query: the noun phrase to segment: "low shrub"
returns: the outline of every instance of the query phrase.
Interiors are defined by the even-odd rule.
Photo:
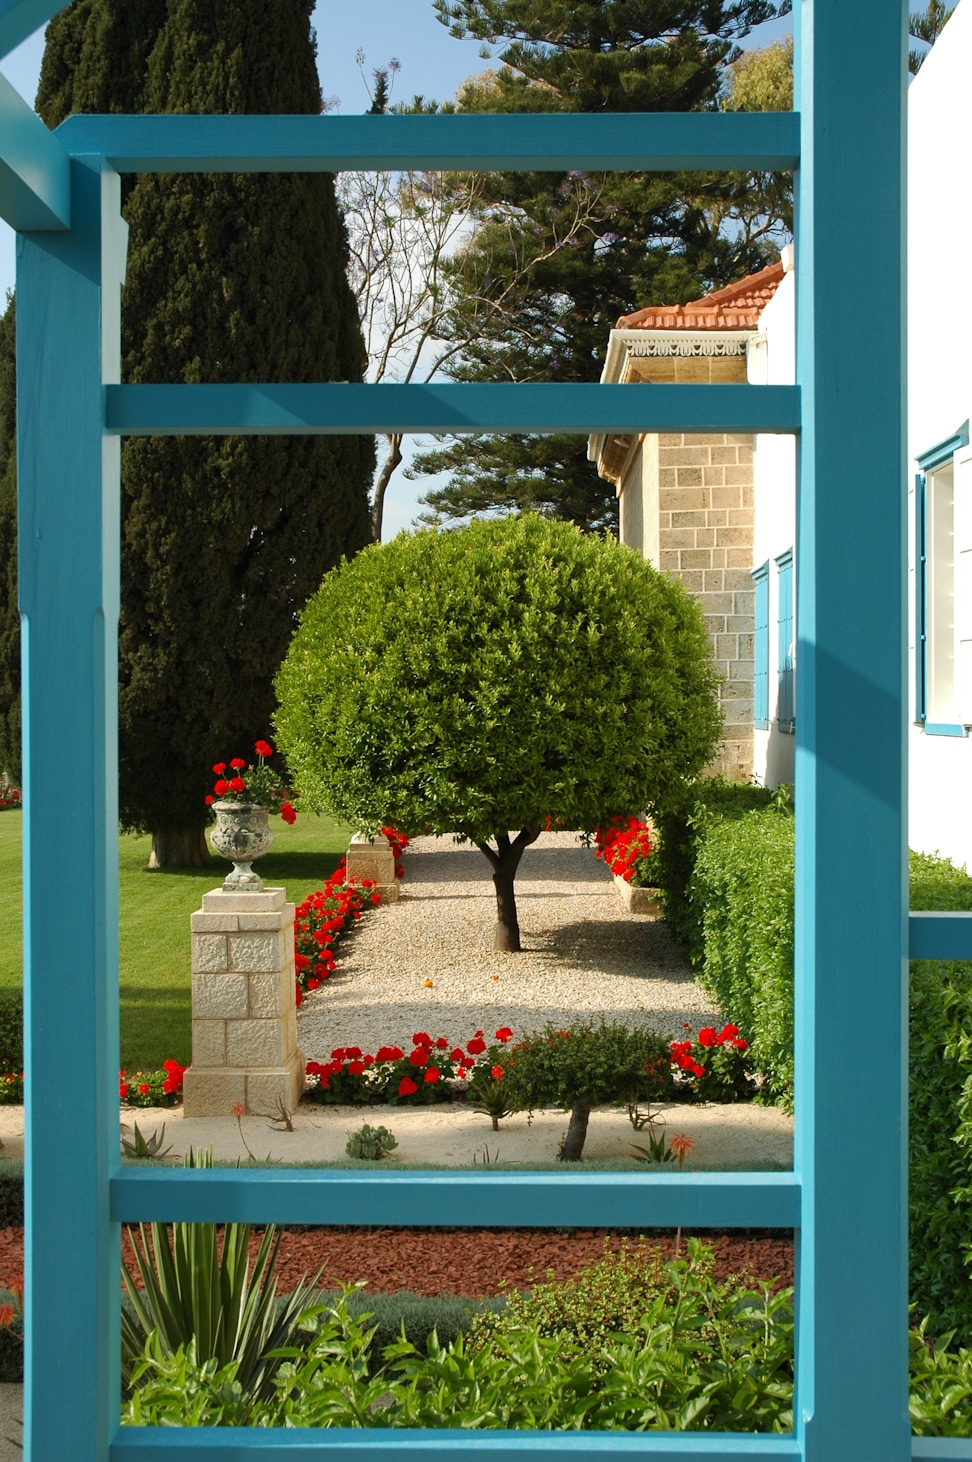
[[[391,1131],[383,1126],[373,1127],[365,1122],[358,1131],[351,1134],[345,1148],[346,1155],[357,1160],[379,1161],[399,1145]]]
[[[16,1076],[21,1082],[24,1065],[23,997],[20,989],[0,991],[0,1076]],[[14,1098],[0,1091],[0,1101],[22,1100],[22,1096]]]
[[[202,1367],[191,1353],[168,1358],[146,1351],[124,1422],[142,1424],[468,1428],[785,1431],[791,1429],[793,1329],[790,1291],[772,1295],[737,1282],[714,1282],[711,1251],[693,1239],[686,1257],[663,1267],[606,1260],[592,1280],[579,1279],[541,1288],[536,1300],[513,1297],[502,1314],[475,1316],[471,1334],[458,1333],[448,1344],[433,1330],[422,1351],[405,1336],[383,1347],[384,1367],[376,1368],[372,1360],[378,1329],[366,1311],[351,1312],[351,1293],[321,1308],[306,1350],[293,1349],[277,1374],[273,1401],[245,1404],[232,1367]]]
[[[646,1026],[631,1031],[624,1025],[603,1023],[597,1026],[574,1026],[568,1032],[548,1025],[543,1032],[530,1034],[512,1048],[502,1065],[502,1083],[511,1109],[531,1111],[551,1107],[570,1111],[570,1121],[560,1154],[563,1161],[580,1161],[592,1107],[609,1102],[635,1103],[642,1100],[661,1100],[671,1089],[671,1057],[667,1040]]]
[[[421,1105],[452,1100],[487,1059],[494,1066],[497,1046],[487,1047],[483,1032],[479,1029],[464,1047],[454,1045],[444,1036],[433,1038],[426,1032],[414,1032],[409,1054],[400,1046],[382,1046],[373,1055],[356,1046],[335,1048],[328,1063],[309,1061],[305,1069],[312,1082],[305,1091],[305,1099],[324,1104],[366,1104]],[[495,1033],[501,1046],[512,1038],[512,1030],[506,1026]]]

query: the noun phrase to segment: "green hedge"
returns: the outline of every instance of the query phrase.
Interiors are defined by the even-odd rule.
[[[762,806],[753,806],[755,789],[743,786],[733,795],[720,783],[703,784],[665,866],[674,870],[674,887],[665,889],[675,911],[678,932],[687,940],[698,976],[715,997],[724,1015],[739,1024],[751,1041],[756,1065],[767,1077],[771,1091],[784,1105],[792,1101],[793,963],[793,821],[785,806],[764,796]],[[972,1345],[972,962],[913,962],[910,983],[910,1292],[917,1316],[930,1316],[929,1333],[940,1336],[954,1330],[958,1344]],[[936,854],[910,854],[910,906],[916,910],[972,911],[972,877]]]

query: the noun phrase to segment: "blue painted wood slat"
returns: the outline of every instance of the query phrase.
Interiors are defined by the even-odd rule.
[[[472,1173],[445,1169],[439,1172],[360,1172],[282,1168],[251,1170],[222,1169],[190,1171],[125,1168],[111,1182],[111,1213],[116,1220],[278,1222],[381,1225],[407,1224],[509,1227],[570,1224],[585,1227],[797,1227],[800,1219],[800,1182],[790,1172],[618,1173]]]
[[[404,116],[75,116],[65,120],[56,134],[71,153],[101,153],[121,172],[256,171],[274,172],[409,169],[592,171],[727,169],[792,170],[799,158],[799,119],[792,113],[539,114]]]
[[[0,75],[0,135],[3,143],[0,155],[0,218],[17,230],[48,230],[66,228],[70,223],[70,181],[69,156],[65,148],[46,127],[4,76]]]
[[[799,711],[796,724],[796,1166],[804,1185],[798,1269],[797,1423],[809,1462],[906,1462],[911,1448],[907,1408],[905,827],[905,644],[904,157],[907,7],[903,0],[801,0],[796,17],[798,95],[803,131],[797,198],[798,378],[803,390],[804,430],[800,445],[797,562]]]
[[[724,1457],[739,1462],[774,1462],[801,1457],[800,1445],[793,1437],[776,1435],[755,1436],[698,1432],[633,1434],[577,1432],[460,1431],[411,1429],[367,1431],[342,1429],[328,1431],[240,1432],[167,1429],[161,1434],[154,1428],[120,1428],[111,1448],[111,1462],[168,1462],[174,1457],[183,1462],[212,1462],[221,1455],[227,1460],[279,1457],[287,1462],[386,1462],[390,1450],[408,1462],[424,1462],[430,1456],[437,1462],[464,1462],[482,1457],[483,1462],[544,1462],[552,1456],[581,1459],[585,1462],[636,1462],[643,1457],[653,1462],[717,1462]]]
[[[118,1421],[120,1379],[119,1228],[109,1215],[109,1178],[118,1164],[117,626],[119,590],[119,442],[104,436],[101,424],[103,380],[118,380],[120,361],[119,300],[123,237],[118,176],[92,159],[72,163],[72,230],[20,236],[18,243],[18,469],[19,589],[23,631],[25,1057],[26,1061],[25,1445],[30,1462],[101,1462]]]
[[[0,0],[0,60],[7,55],[67,5],[68,0]]]
[[[786,433],[800,430],[799,388],[731,385],[682,387],[673,385],[520,383],[458,384],[333,384],[115,385],[106,390],[106,429],[123,436],[241,434],[280,435],[391,431],[473,433],[482,431],[591,432],[685,431]]]

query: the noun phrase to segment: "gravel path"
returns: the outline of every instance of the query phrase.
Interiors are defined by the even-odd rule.
[[[717,1019],[710,1000],[697,984],[662,922],[628,914],[603,863],[572,834],[548,833],[525,851],[517,880],[517,900],[523,950],[518,954],[496,954],[492,949],[495,903],[489,865],[477,848],[455,844],[450,838],[418,838],[408,847],[400,901],[368,912],[340,949],[336,971],[320,990],[306,996],[300,1012],[299,1041],[308,1059],[326,1059],[334,1047],[353,1044],[371,1052],[384,1043],[405,1044],[417,1029],[464,1043],[478,1027],[490,1036],[497,1027],[508,1024],[517,1035],[552,1022],[564,1026],[583,1017],[649,1025],[673,1037],[681,1034],[684,1021],[697,1026]]]

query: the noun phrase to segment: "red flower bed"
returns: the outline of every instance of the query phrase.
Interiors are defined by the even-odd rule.
[[[653,851],[650,829],[641,819],[631,816],[627,818],[614,818],[607,829],[596,828],[594,834],[598,858],[602,858],[613,873],[631,883],[638,862],[648,857]]]

